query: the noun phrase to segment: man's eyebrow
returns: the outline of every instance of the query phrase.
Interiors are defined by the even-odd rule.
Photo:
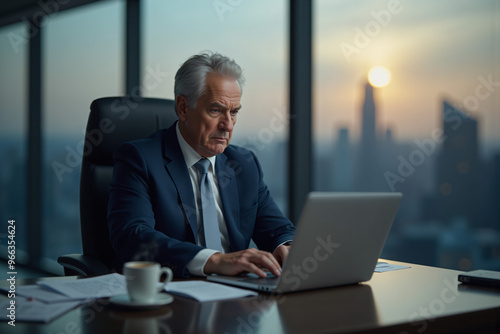
[[[223,104],[215,102],[211,103],[209,105],[210,108],[214,107],[221,108],[227,108],[227,106]]]
[[[227,109],[227,106],[223,104],[216,102],[212,102],[214,103],[210,103],[209,106],[210,108],[215,107],[225,109]],[[232,109],[234,110],[238,110],[242,108],[242,107],[241,103],[240,105]]]

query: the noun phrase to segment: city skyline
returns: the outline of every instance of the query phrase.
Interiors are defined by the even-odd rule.
[[[481,120],[481,140],[500,143],[500,41],[500,4],[496,1],[448,1],[432,2],[400,1],[398,6],[390,7],[386,1],[363,1],[353,5],[335,1],[314,1],[313,54],[313,132],[318,141],[331,141],[334,135],[331,129],[348,128],[356,139],[360,134],[357,112],[361,98],[358,86],[364,84],[369,69],[374,66],[385,66],[392,72],[392,81],[387,87],[376,89],[375,96],[381,100],[378,126],[389,128],[398,126],[394,136],[404,140],[426,137],[432,129],[439,126],[439,101],[445,96],[463,106]],[[143,80],[156,84],[143,85],[144,96],[173,98],[173,76],[179,65],[189,56],[204,50],[215,50],[233,57],[242,65],[247,81],[242,99],[243,106],[237,129],[244,134],[268,127],[275,109],[285,116],[288,112],[287,83],[287,1],[266,2],[260,1],[244,2],[221,14],[210,2],[197,4],[198,11],[193,11],[189,1],[174,4],[155,0],[145,0],[144,5],[144,39],[142,68]],[[44,129],[48,134],[67,133],[80,133],[84,128],[89,105],[93,98],[123,94],[123,38],[120,11],[124,10],[121,0],[87,5],[81,10],[53,14],[44,25]],[[23,133],[26,128],[26,74],[25,70],[26,44],[16,53],[9,38],[13,34],[22,35],[23,28],[18,24],[0,29],[0,52],[3,75],[0,81],[7,90],[0,92],[2,102],[0,130],[4,133]],[[211,34],[202,34],[204,17],[210,19]],[[253,26],[244,32],[228,31],[227,27],[235,24],[242,27]],[[185,16],[192,17],[192,24],[183,26]],[[185,26],[182,32],[172,33],[172,27]],[[253,25],[255,17],[259,17],[258,28]],[[100,50],[98,54],[88,52],[96,47]],[[172,45],[181,46],[172,53]],[[91,24],[92,29],[81,29]],[[255,49],[263,52],[247,52]]]
[[[468,265],[476,266],[486,261],[474,254],[454,252],[469,247],[479,250],[498,251],[498,228],[500,213],[498,209],[500,174],[500,1],[444,0],[440,1],[382,0],[362,0],[355,2],[336,0],[313,0],[312,67],[312,115],[314,190],[335,191],[401,191],[404,195],[387,247],[387,257],[418,263],[439,263],[441,253],[446,257],[445,266],[463,269]],[[242,67],[246,78],[242,99],[242,106],[231,142],[253,149],[260,160],[271,192],[283,210],[287,212],[288,132],[288,116],[289,16],[288,1],[233,1],[225,10],[215,7],[214,2],[187,0],[175,2],[142,0],[141,91],[144,97],[173,98],[174,74],[182,62],[192,55],[208,49],[233,57]],[[97,2],[51,15],[44,21],[42,33],[42,125],[43,257],[80,251],[78,210],[79,172],[78,154],[81,149],[91,101],[102,96],[120,96],[124,94],[125,0],[110,0]],[[0,215],[18,218],[20,246],[22,250],[27,197],[26,178],[28,119],[28,38],[16,45],[11,38],[27,35],[22,22],[0,28],[0,102],[0,153],[8,165],[0,170]],[[450,190],[450,180],[440,179],[439,169],[451,168],[440,162],[441,149],[452,142],[430,144],[437,134],[450,130],[444,119],[445,101],[475,122],[463,135],[475,144],[473,149],[464,149],[480,168],[470,169],[452,154],[448,161],[460,171],[476,170],[479,219],[488,224],[483,232],[466,222],[437,216],[432,204],[451,205],[436,198]],[[368,103],[375,116],[369,126],[372,132],[362,154],[363,112],[368,71],[375,66],[385,66],[393,76],[388,86],[371,89]],[[70,166],[70,171],[59,177],[52,167],[55,161]],[[56,239],[53,229],[71,236],[62,240]],[[457,200],[463,207],[470,197],[459,195]],[[377,182],[359,182],[373,177]],[[464,209],[463,216],[475,215]]]
[[[484,159],[478,156],[478,122],[446,101],[442,101],[442,132],[437,134],[432,144],[429,139],[407,143],[394,140],[389,135],[377,137],[372,131],[377,117],[377,106],[374,102],[370,84],[359,88],[365,91],[365,102],[358,112],[367,115],[364,126],[371,141],[365,149],[374,149],[378,154],[365,156],[363,161],[363,143],[351,140],[347,129],[339,130],[337,144],[332,143],[316,156],[314,191],[397,191],[403,193],[403,199],[384,253],[388,258],[464,270],[479,266],[495,269],[496,258],[480,255],[500,247],[500,212],[494,208],[500,197],[500,192],[493,187],[500,182],[500,174],[493,172],[500,167],[500,150],[495,156]],[[66,140],[49,140],[46,144],[47,153],[44,165],[44,223],[45,256],[53,258],[62,253],[79,251],[78,216],[78,202],[79,166],[75,166],[61,181],[51,169],[50,161],[64,161]],[[286,182],[282,172],[285,168],[285,142],[278,141],[259,149],[261,143],[248,141],[247,147],[254,149],[261,162],[271,192],[282,209],[286,211]],[[22,223],[23,206],[19,192],[13,191],[18,185],[16,179],[22,177],[22,155],[3,146],[0,152],[5,160],[11,163],[0,174],[0,182],[3,189],[18,196],[3,198],[1,204]],[[66,231],[70,243],[62,243],[51,232],[54,228]],[[378,180],[360,186],[358,180],[367,176]],[[470,185],[481,185],[481,192],[473,192]],[[489,238],[485,238],[484,229],[489,229]],[[386,178],[389,171],[392,178]],[[416,249],[426,249],[417,253]],[[459,202],[460,210],[455,209]],[[440,247],[444,247],[440,256]],[[463,147],[465,142],[469,148]]]

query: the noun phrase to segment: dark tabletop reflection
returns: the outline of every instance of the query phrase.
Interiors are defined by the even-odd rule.
[[[168,305],[153,309],[129,309],[110,304],[109,300],[105,299],[100,299],[85,305],[78,310],[82,331],[79,333],[90,333],[94,334],[99,333],[109,334],[114,333],[141,334],[164,334],[173,333],[166,321],[173,316],[172,308]]]
[[[327,332],[333,330],[337,331],[343,328],[352,330],[357,327],[361,329],[369,324],[376,324],[378,320],[377,312],[372,292],[371,287],[367,285],[360,284],[349,286],[294,293],[282,295],[278,301],[278,308],[284,333],[307,333],[308,329],[315,328],[317,332]],[[314,305],[314,307],[308,307],[308,305]]]
[[[98,301],[85,305],[81,311],[81,323],[85,333],[103,333],[120,332],[125,334],[148,333],[155,334],[178,333],[243,333],[247,334],[259,332],[286,333],[306,333],[313,327],[319,332],[337,331],[342,328],[359,329],[379,323],[371,287],[368,285],[360,284],[343,287],[285,294],[268,295],[264,294],[254,297],[202,303],[176,295],[173,303],[154,310],[130,310],[117,308],[112,305],[101,305],[107,301]]]
[[[154,310],[142,310],[121,308],[110,304],[106,300],[96,301],[98,303],[90,303],[82,307],[79,315],[82,333],[111,333],[136,334],[197,333],[254,333],[261,328],[263,320],[274,317],[275,323],[279,324],[279,320],[276,305],[276,301],[273,297],[262,296],[202,303],[176,295],[174,301],[170,304]]]
[[[175,310],[172,321],[167,321],[174,333],[252,333],[261,326],[262,320],[268,317],[270,312],[275,306],[275,301],[260,297],[253,297],[220,301],[200,303],[192,300],[176,296]],[[274,315],[276,318],[276,311]]]
[[[166,320],[172,317],[173,311],[168,307],[166,308],[162,308],[155,312],[132,313],[128,312],[115,312],[111,313],[111,317],[124,320],[122,334],[168,334],[173,333]]]
[[[277,318],[276,301],[272,299],[268,299],[267,296],[261,296],[250,299],[242,299],[238,304],[238,309],[234,310],[231,304],[226,303],[218,305],[221,315],[228,314],[231,312],[231,321],[227,322],[224,326],[217,326],[218,331],[213,332],[218,334],[222,331],[229,333],[252,333],[263,327],[264,324],[274,317]]]

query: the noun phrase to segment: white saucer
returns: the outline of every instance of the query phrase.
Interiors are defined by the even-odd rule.
[[[132,301],[127,294],[114,296],[110,298],[110,302],[113,304],[131,308],[156,308],[170,303],[175,299],[171,295],[163,293],[159,293],[154,301],[150,302],[144,302]]]

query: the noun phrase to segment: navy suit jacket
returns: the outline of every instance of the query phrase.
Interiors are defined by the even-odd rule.
[[[133,260],[152,260],[170,267],[176,276],[186,277],[190,275],[186,266],[199,251],[204,248],[197,245],[198,236],[196,206],[190,178],[177,138],[175,123],[168,129],[159,131],[147,138],[134,141],[118,146],[114,153],[114,169],[113,180],[110,187],[108,211],[108,225],[112,244],[122,262]],[[260,249],[272,252],[278,245],[293,238],[295,227],[281,212],[274,201],[264,181],[260,165],[253,152],[237,146],[229,145],[224,152],[216,156],[216,171],[225,220],[230,241],[231,252],[247,249],[252,238]]]

